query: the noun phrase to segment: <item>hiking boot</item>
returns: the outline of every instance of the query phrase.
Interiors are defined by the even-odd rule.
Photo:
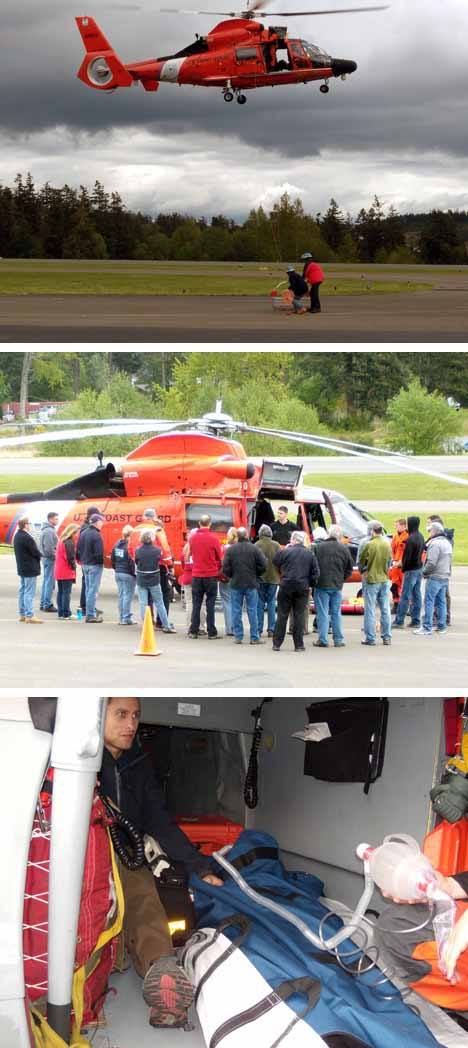
[[[184,1026],[187,1021],[187,1011],[193,1001],[194,994],[193,987],[182,968],[178,965],[174,956],[166,956],[158,959],[152,964],[144,978],[142,992],[146,1004],[151,1008],[150,1019],[150,1025],[157,1027],[177,1027]]]
[[[251,645],[256,645],[265,644],[266,642],[264,639],[260,638],[258,639],[251,639],[250,642]]]
[[[42,609],[44,612],[51,613],[56,613],[58,609],[57,608],[57,607],[52,604],[47,607],[45,607]]]
[[[326,648],[328,647],[328,644],[321,641],[322,640],[318,640],[313,642],[313,646],[315,647]]]
[[[382,639],[384,647],[385,646],[390,646],[391,644],[391,639],[390,637],[386,637]]]
[[[363,640],[361,640],[361,645],[368,646],[376,646],[376,642],[365,639]]]
[[[25,617],[24,621],[25,621],[26,624],[43,624],[43,620],[35,616],[30,616],[32,617]]]
[[[86,623],[102,623],[103,621],[103,617],[98,615],[94,616],[86,616],[86,620],[85,618]]]

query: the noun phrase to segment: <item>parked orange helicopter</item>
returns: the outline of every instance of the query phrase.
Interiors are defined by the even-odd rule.
[[[423,469],[403,456],[331,437],[258,427],[235,421],[223,411],[219,401],[214,412],[186,422],[143,419],[87,420],[86,424],[65,420],[49,421],[45,433],[0,438],[0,449],[96,436],[156,433],[128,455],[118,470],[111,462],[103,466],[103,452],[99,453],[99,465],[95,471],[44,492],[0,494],[0,543],[12,544],[19,517],[27,513],[33,526],[39,529],[51,509],[60,513],[59,534],[69,522],[83,523],[89,505],[96,505],[105,517],[103,529],[106,563],[110,565],[110,551],[121,536],[123,524],[141,524],[144,508],[154,507],[163,521],[174,557],[176,575],[180,573],[181,554],[188,532],[197,525],[201,515],[208,512],[222,541],[230,526],[246,526],[254,534],[259,498],[294,504],[298,527],[312,537],[313,528],[336,522],[342,527],[353,554],[366,532],[367,516],[340,493],[301,486],[302,468],[300,464],[269,459],[248,459],[242,445],[232,437],[236,433],[255,433],[378,461],[388,461],[410,471],[439,477],[460,484],[468,484],[463,478]]]
[[[87,86],[103,91],[113,90],[118,87],[129,87],[139,80],[146,91],[157,91],[161,82],[220,88],[226,103],[236,98],[240,105],[247,101],[244,91],[260,87],[302,83],[322,79],[321,92],[329,93],[329,79],[339,77],[343,79],[358,68],[355,61],[333,58],[316,45],[301,39],[289,39],[286,27],[276,26],[267,29],[254,18],[257,11],[265,18],[299,17],[383,10],[387,5],[316,11],[271,12],[262,10],[267,0],[256,0],[243,12],[175,11],[171,9],[170,13],[213,15],[226,14],[226,19],[217,25],[205,36],[198,36],[194,42],[173,55],[127,64],[123,64],[92,17],[77,17],[76,22],[86,50],[86,55],[77,75]]]

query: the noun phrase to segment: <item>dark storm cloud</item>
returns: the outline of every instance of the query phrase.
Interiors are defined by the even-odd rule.
[[[459,30],[468,28],[468,15],[458,0],[429,0],[395,0],[390,11],[352,17],[292,20],[293,33],[322,41],[337,56],[358,59],[359,71],[345,83],[332,82],[329,96],[321,97],[316,86],[268,89],[252,93],[247,107],[225,106],[219,92],[163,85],[157,95],[145,93],[140,86],[108,95],[88,90],[74,76],[84,54],[73,16],[85,12],[74,2],[22,0],[20,11],[2,15],[2,60],[0,68],[0,126],[11,133],[25,134],[58,125],[94,133],[108,128],[141,127],[169,135],[196,130],[206,133],[231,134],[242,141],[266,147],[290,157],[314,155],[321,149],[379,150],[436,149],[456,157],[466,156],[466,37]],[[147,0],[141,4],[86,3],[125,62],[171,52],[192,39],[195,29],[207,31],[211,20],[157,15]]]

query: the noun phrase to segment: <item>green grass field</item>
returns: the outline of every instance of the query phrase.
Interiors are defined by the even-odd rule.
[[[217,296],[267,296],[280,280],[278,273],[271,275],[260,272],[249,274],[238,271],[237,267],[227,271],[224,265],[219,268],[223,271],[172,272],[168,267],[163,272],[137,266],[116,268],[114,263],[74,267],[54,266],[38,266],[37,262],[30,268],[0,266],[0,295],[160,295]],[[414,280],[389,280],[377,282],[370,279],[336,277],[325,282],[321,291],[325,296],[400,293],[432,290],[433,283]]]
[[[454,484],[450,482],[415,474],[360,474],[350,475],[311,473],[304,476],[304,484],[342,491],[352,502],[362,502],[366,499],[375,500],[413,500],[455,501],[468,498],[468,486]],[[461,473],[456,475],[468,482],[468,473]]]
[[[44,491],[64,483],[72,478],[72,474],[64,474],[60,475],[50,474],[46,474],[42,475],[38,474],[15,476],[0,473],[0,493],[31,492]]]

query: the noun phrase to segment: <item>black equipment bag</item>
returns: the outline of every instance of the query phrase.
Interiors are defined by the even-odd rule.
[[[381,774],[383,769],[388,713],[388,698],[358,699],[349,698],[311,704],[307,709],[310,724],[326,721],[332,736],[319,742],[307,742],[305,749],[304,774],[326,781],[335,782],[364,782],[364,793],[368,794],[371,785]]]
[[[182,863],[174,862],[170,868],[164,870],[159,878],[154,878],[155,886],[167,916],[169,925],[175,925],[171,933],[172,942],[175,947],[183,946],[196,927],[196,917],[193,899],[188,886],[188,879]]]

